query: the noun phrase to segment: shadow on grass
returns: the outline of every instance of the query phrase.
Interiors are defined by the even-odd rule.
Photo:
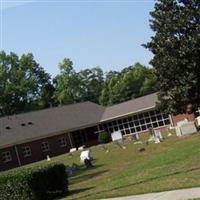
[[[55,200],[60,200],[62,198],[67,198],[68,197],[73,198],[73,195],[76,195],[83,192],[93,189],[95,187],[89,187],[87,188],[82,188],[78,189],[70,190],[64,194],[59,196],[60,197],[55,198]]]
[[[70,182],[70,185],[74,184],[79,183],[88,179],[91,179],[96,177],[100,175],[109,171],[110,170],[103,170],[101,171],[96,172],[88,174],[87,174],[72,178]]]
[[[134,186],[140,184],[146,183],[162,178],[171,176],[176,175],[183,174],[194,171],[199,170],[200,170],[200,167],[195,167],[197,168],[193,168],[186,170],[182,171],[178,171],[171,173],[155,177],[149,178],[145,180],[139,181],[131,184],[127,184],[122,186],[112,188],[108,188],[108,189],[97,192],[94,193],[96,194],[95,195],[102,194],[106,192],[110,192],[116,190],[122,189],[127,187]],[[89,197],[93,195],[94,195],[93,193],[88,194],[83,196],[78,197],[80,198],[74,198],[76,199]]]
[[[90,187],[86,188],[83,188],[71,190],[68,191],[67,196],[69,196],[73,195],[87,191],[92,189],[95,187]]]
[[[69,175],[69,177],[73,179],[74,178],[82,173],[89,171],[93,171],[93,170],[103,166],[104,165],[94,165],[94,166],[90,168],[86,168],[85,165],[81,165],[81,167],[80,165],[78,169],[74,171],[72,175]]]

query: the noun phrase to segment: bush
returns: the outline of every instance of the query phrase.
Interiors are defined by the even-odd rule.
[[[65,171],[65,166],[62,164],[55,164],[53,165],[48,165],[43,167],[37,168],[25,169],[21,168],[17,170],[13,170],[5,172],[0,175],[0,200],[6,200],[4,199],[13,200],[48,200],[62,195],[66,193],[68,189],[68,179],[67,174]]]
[[[98,141],[101,143],[108,143],[110,140],[110,136],[107,132],[103,131],[104,132],[100,132],[98,136]]]

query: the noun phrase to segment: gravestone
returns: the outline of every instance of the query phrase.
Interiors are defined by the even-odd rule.
[[[155,134],[157,138],[159,138],[160,141],[164,140],[163,139],[163,137],[160,130],[155,130]]]
[[[183,125],[188,123],[188,121],[185,117],[185,119],[178,122],[177,121],[177,126],[180,127]]]
[[[47,155],[47,161],[51,161],[51,159],[49,155]]]
[[[149,133],[150,137],[148,141],[154,141],[157,145],[157,143],[161,143],[160,142],[162,139],[161,140],[162,136],[160,130],[156,130],[156,132],[151,126],[149,129]]]
[[[200,117],[199,115],[196,119],[197,128],[198,127],[200,127]]]
[[[115,141],[122,140],[122,135],[121,131],[116,131],[112,133],[111,134],[112,141]]]
[[[184,124],[180,127],[182,135],[192,134],[196,132],[197,132],[196,126],[195,126],[194,122],[189,122],[185,124]]]
[[[179,126],[176,126],[175,128],[176,134],[177,136],[181,136],[182,135],[181,130]]]
[[[111,137],[113,142],[121,148],[126,149],[126,148],[123,144],[123,139],[121,131],[116,131],[112,133],[111,132]]]
[[[71,150],[70,148],[70,153],[72,153],[78,150],[76,148],[72,148]]]
[[[137,133],[133,134],[132,135],[131,137],[133,141],[139,141],[139,134]]]

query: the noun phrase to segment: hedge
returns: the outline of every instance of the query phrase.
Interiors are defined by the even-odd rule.
[[[66,194],[68,187],[68,177],[63,164],[55,164],[53,165],[49,165],[38,168],[20,168],[17,170],[13,170],[0,174],[0,200],[48,200],[53,199],[59,196]]]
[[[98,136],[98,142],[101,143],[108,143],[110,140],[110,136],[108,132],[104,131],[102,132],[100,132]]]

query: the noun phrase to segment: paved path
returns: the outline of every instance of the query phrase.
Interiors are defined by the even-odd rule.
[[[139,195],[130,196],[126,197],[122,197],[107,199],[105,200],[187,200],[196,198],[200,198],[200,187],[197,188],[185,189],[183,189],[170,191],[155,193],[151,193]]]

